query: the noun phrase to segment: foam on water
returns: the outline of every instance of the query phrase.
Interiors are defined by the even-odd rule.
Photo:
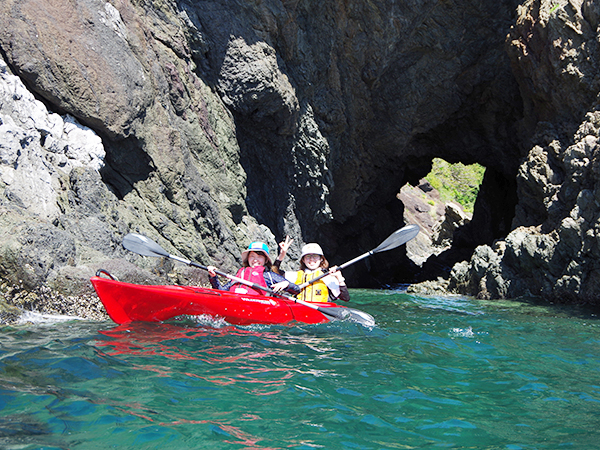
[[[70,321],[77,320],[86,320],[82,318],[75,316],[62,315],[44,314],[32,311],[26,311],[18,318],[16,322],[18,325],[29,324],[50,324]]]

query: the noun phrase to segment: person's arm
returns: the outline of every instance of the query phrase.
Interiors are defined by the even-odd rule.
[[[339,270],[337,266],[331,268],[328,276],[324,277],[323,281],[328,285],[330,293],[330,297],[335,300],[349,301],[350,297],[345,281],[345,279],[342,274]]]
[[[233,282],[232,281],[223,286],[220,282],[215,271],[217,269],[213,266],[208,266],[209,281],[213,289],[224,290],[229,290]]]
[[[285,257],[290,246],[294,239],[290,239],[289,236],[286,236],[285,240],[279,243],[280,249],[279,255],[273,264],[272,269],[274,273],[281,274],[281,270],[280,267],[282,262]]]
[[[214,277],[209,276],[209,281],[213,289],[221,289],[221,286],[219,281],[217,277],[216,276]]]
[[[264,274],[267,285],[272,289],[277,292],[284,290],[289,293],[296,295],[300,292],[299,286],[293,283],[288,280],[283,276],[277,273],[273,272],[265,272]]]
[[[337,298],[336,300],[341,300],[347,302],[350,300],[350,297],[348,289],[346,285],[342,285],[344,286],[340,286],[340,294]]]

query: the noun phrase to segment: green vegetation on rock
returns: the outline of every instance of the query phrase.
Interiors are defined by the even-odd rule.
[[[472,213],[474,206],[485,171],[485,167],[478,164],[466,165],[461,163],[451,164],[440,158],[434,158],[432,162],[432,168],[429,174],[425,178],[440,194],[441,200],[445,202],[454,201],[460,204],[465,212]]]

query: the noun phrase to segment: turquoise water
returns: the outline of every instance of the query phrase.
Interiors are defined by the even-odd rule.
[[[464,298],[421,298],[390,291],[354,291],[351,305],[374,315],[378,324],[373,330],[346,323],[318,325],[232,327],[218,322],[187,320],[165,324],[134,324],[125,326],[81,321],[46,323],[0,329],[0,449],[101,449],[106,448],[173,449],[587,449],[600,447],[600,323],[594,313],[579,309],[537,306],[531,303],[478,301]]]

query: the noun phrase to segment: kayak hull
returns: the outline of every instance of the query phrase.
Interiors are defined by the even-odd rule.
[[[206,315],[216,318],[221,318],[232,325],[266,324],[282,324],[294,321],[312,324],[328,322],[327,316],[316,310],[287,299],[257,295],[245,295],[202,287],[169,285],[141,285],[122,282],[102,277],[94,276],[91,281],[110,318],[117,324],[139,321],[152,322],[160,322],[182,315]],[[320,308],[341,307],[333,303],[318,303]]]

